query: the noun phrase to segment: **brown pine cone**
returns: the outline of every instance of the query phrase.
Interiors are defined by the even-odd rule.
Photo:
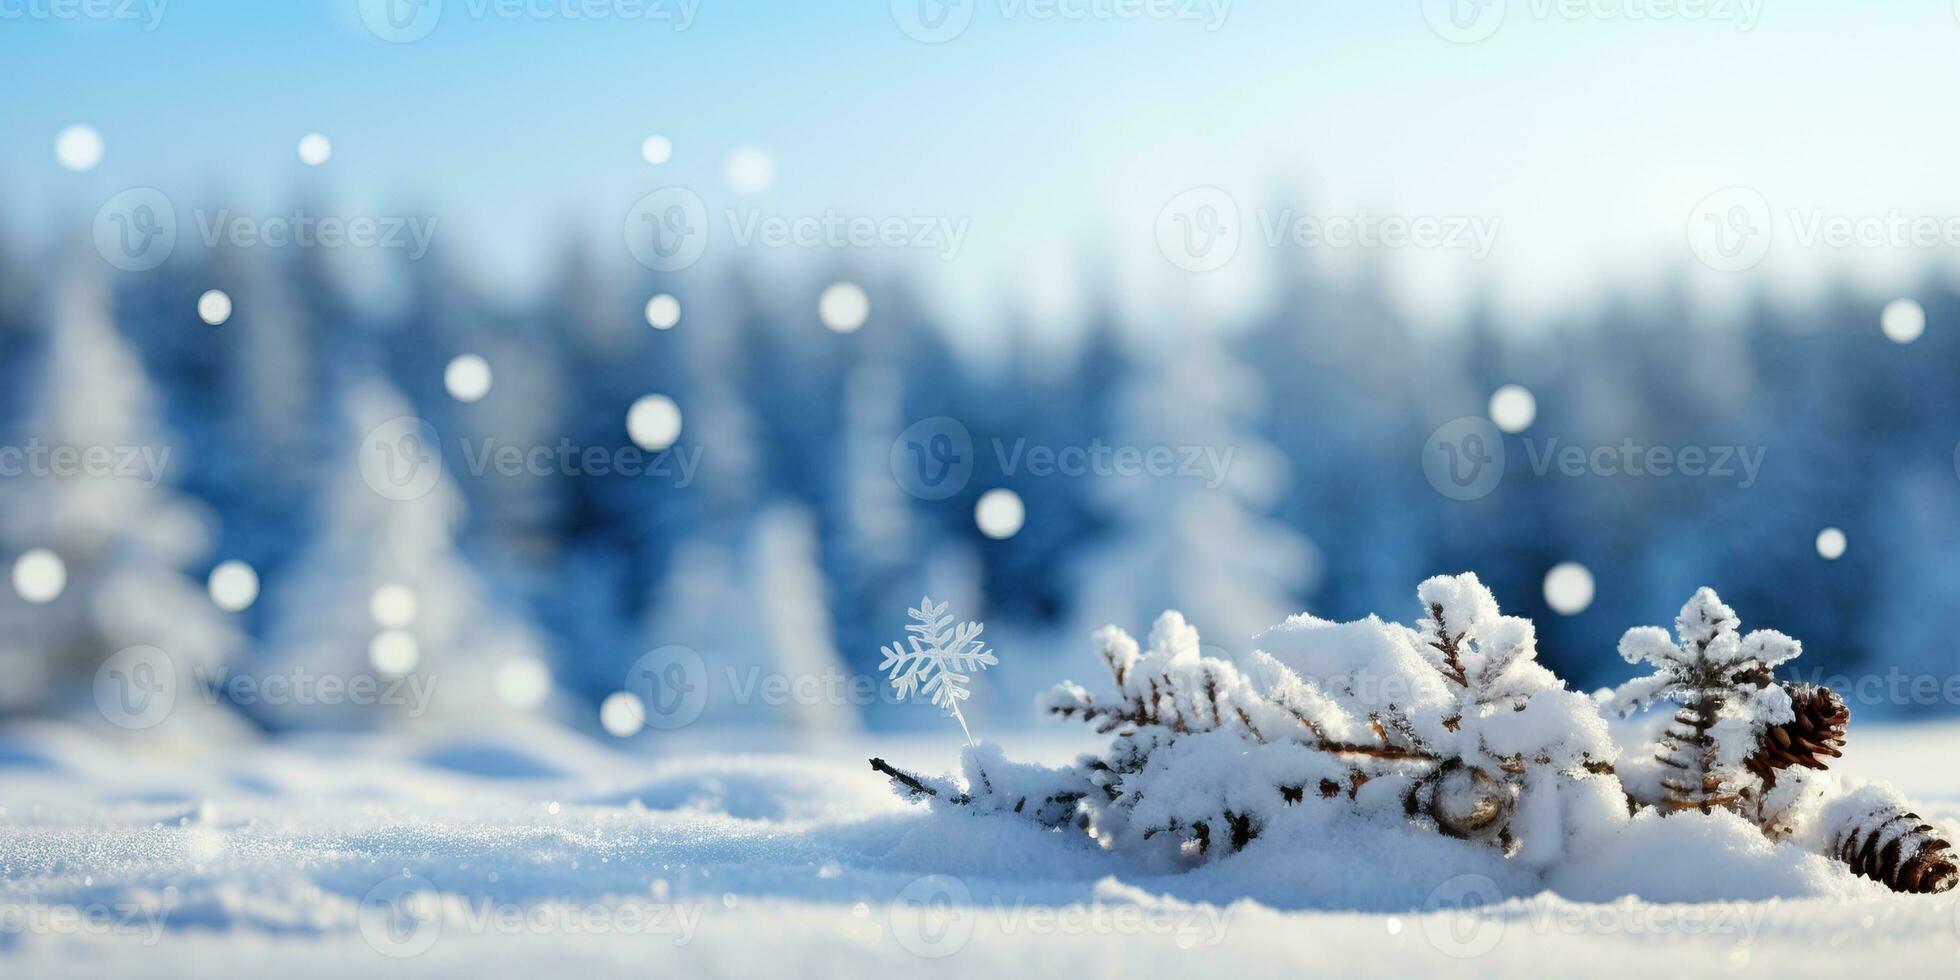
[[[1777,771],[1797,765],[1822,770],[1828,767],[1828,759],[1841,757],[1849,711],[1842,698],[1829,688],[1815,685],[1786,685],[1794,715],[1793,721],[1766,729],[1755,752],[1745,760],[1745,766],[1768,786],[1775,785]]]
[[[1895,807],[1888,807],[1871,813],[1839,836],[1832,849],[1855,873],[1881,882],[1896,891],[1928,894],[1948,891],[1960,882],[1960,869],[1949,844],[1915,813]]]

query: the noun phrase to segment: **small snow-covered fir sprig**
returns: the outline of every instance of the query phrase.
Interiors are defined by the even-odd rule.
[[[1655,802],[1672,809],[1735,808],[1752,781],[1743,764],[1770,727],[1792,721],[1793,713],[1787,690],[1773,680],[1772,669],[1802,652],[1797,640],[1773,630],[1758,630],[1742,635],[1738,615],[1711,589],[1701,588],[1686,602],[1676,620],[1676,641],[1660,628],[1649,626],[1627,630],[1618,647],[1627,662],[1649,664],[1655,673],[1621,685],[1613,701],[1623,715],[1664,700],[1682,705],[1657,747],[1657,760],[1671,771],[1660,782],[1666,798]]]
[[[890,681],[900,700],[916,695],[923,695],[958,721],[969,745],[974,743],[959,703],[971,697],[967,686],[974,675],[999,661],[979,639],[985,625],[971,621],[955,623],[946,603],[935,604],[927,597],[923,597],[920,606],[907,611],[914,622],[904,628],[909,635],[904,646],[896,643],[881,648],[884,658],[879,670],[890,673]]]
[[[1620,641],[1619,652],[1630,664],[1649,663],[1656,673],[1623,684],[1614,700],[1624,714],[1649,706],[1654,700],[1671,700],[1685,703],[1708,691],[1727,693],[1739,687],[1758,689],[1771,687],[1770,670],[1802,653],[1799,641],[1774,630],[1756,630],[1744,636],[1739,633],[1740,620],[1712,589],[1702,587],[1685,604],[1676,619],[1677,643],[1660,627],[1646,626],[1629,629]]]

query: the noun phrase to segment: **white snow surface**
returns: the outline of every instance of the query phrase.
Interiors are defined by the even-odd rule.
[[[769,749],[706,731],[662,732],[607,746],[556,728],[501,722],[498,731],[431,742],[390,737],[311,736],[159,756],[154,742],[51,723],[0,728],[0,977],[210,976],[269,971],[283,978],[369,976],[1035,976],[1711,976],[1744,973],[1790,976],[1951,973],[1960,957],[1955,897],[1897,896],[1726,815],[1643,817],[1542,874],[1478,845],[1396,827],[1302,822],[1189,872],[1143,872],[1086,842],[1010,816],[936,814],[896,798],[865,757],[933,774],[958,768],[955,742],[856,736]],[[1960,815],[1960,778],[1944,760],[1960,725],[1855,729],[1841,770],[1894,782],[1926,816],[1951,829]],[[1056,763],[1097,744],[1087,732],[1003,738],[1008,756]]]

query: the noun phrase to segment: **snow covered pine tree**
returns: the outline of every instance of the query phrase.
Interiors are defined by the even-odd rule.
[[[1647,707],[1661,699],[1682,704],[1661,739],[1655,757],[1664,770],[1656,793],[1636,781],[1630,784],[1638,801],[1667,810],[1740,808],[1745,796],[1757,804],[1756,783],[1744,764],[1769,727],[1794,721],[1790,695],[1773,680],[1772,669],[1800,653],[1798,641],[1770,629],[1737,635],[1738,619],[1711,589],[1699,589],[1677,617],[1678,645],[1660,627],[1639,627],[1626,631],[1618,647],[1628,663],[1649,662],[1656,672],[1620,686],[1614,700],[1624,715]]]
[[[1085,721],[1116,738],[1108,750],[1060,768],[1012,762],[991,744],[968,745],[962,779],[920,776],[871,759],[903,795],[954,811],[1011,814],[1090,837],[1106,848],[1153,859],[1194,862],[1237,851],[1275,826],[1331,819],[1392,820],[1491,846],[1533,867],[1548,867],[1577,850],[1574,843],[1646,806],[1665,813],[1734,811],[1775,840],[1791,840],[1844,862],[1855,872],[1902,891],[1943,892],[1957,881],[1953,856],[1946,842],[1886,787],[1862,786],[1847,792],[1822,768],[1840,752],[1848,711],[1828,689],[1778,684],[1770,671],[1801,651],[1796,640],[1770,630],[1739,636],[1736,615],[1706,588],[1689,601],[1677,622],[1678,644],[1656,627],[1629,630],[1621,654],[1656,670],[1601,699],[1624,714],[1664,700],[1682,705],[1651,755],[1622,759],[1594,699],[1573,692],[1538,662],[1531,622],[1499,614],[1493,595],[1471,574],[1430,578],[1417,590],[1425,615],[1413,628],[1369,618],[1341,624],[1299,614],[1257,637],[1259,647],[1239,663],[1201,655],[1197,632],[1174,610],[1161,614],[1144,645],[1112,626],[1095,638],[1116,690],[1104,696],[1064,683],[1041,702],[1047,714]]]
[[[1738,617],[1711,589],[1701,588],[1685,604],[1676,620],[1677,643],[1658,627],[1637,627],[1623,635],[1619,652],[1631,663],[1649,662],[1656,672],[1621,686],[1611,701],[1623,716],[1666,700],[1682,705],[1659,737],[1650,760],[1627,759],[1619,773],[1632,801],[1666,811],[1728,809],[1754,822],[1772,840],[1792,839],[1846,863],[1859,874],[1906,892],[1944,892],[1960,881],[1951,847],[1888,787],[1859,785],[1848,790],[1823,769],[1841,753],[1849,712],[1841,698],[1827,688],[1776,682],[1771,670],[1801,653],[1799,641],[1769,629],[1740,635]]]

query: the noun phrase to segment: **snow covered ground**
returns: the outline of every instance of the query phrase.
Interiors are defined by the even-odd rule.
[[[315,737],[156,758],[144,745],[60,725],[0,729],[0,974],[12,977],[205,976],[271,968],[281,977],[414,976],[870,976],[929,972],[961,976],[1337,975],[1711,975],[1747,971],[1791,976],[1950,973],[1960,962],[1960,912],[1953,897],[1897,896],[1722,818],[1671,818],[1667,827],[1633,824],[1621,842],[1539,881],[1470,844],[1361,833],[1339,839],[1261,838],[1244,852],[1181,875],[1138,875],[1114,857],[1015,820],[937,816],[895,798],[863,761],[871,753],[931,773],[956,767],[952,742],[878,738],[797,746],[795,753],[745,751],[707,733],[651,736],[619,749],[547,727],[422,743],[383,738]],[[1960,726],[1857,729],[1842,770],[1892,781],[1946,827],[1960,822],[1960,777],[1945,760]],[[1093,743],[1046,735],[1002,739],[1013,756],[1058,761]]]

